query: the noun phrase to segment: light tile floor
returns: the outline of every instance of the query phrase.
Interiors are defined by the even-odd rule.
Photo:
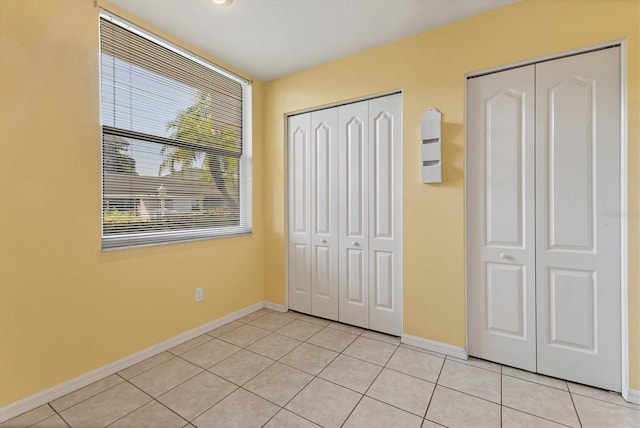
[[[262,309],[54,401],[4,423],[0,427],[140,428],[207,427],[441,427],[640,427],[640,407],[625,402],[620,395],[472,358],[464,361],[400,344],[399,338],[292,312],[284,314]]]

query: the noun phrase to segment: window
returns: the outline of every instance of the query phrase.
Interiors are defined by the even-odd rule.
[[[103,11],[100,18],[101,114],[102,134],[102,248],[107,249],[156,244],[251,233],[250,85],[247,81]]]

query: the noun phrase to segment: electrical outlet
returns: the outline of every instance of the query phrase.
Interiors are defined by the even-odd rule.
[[[195,302],[198,303],[203,301],[203,289],[201,288],[196,288],[195,291]]]

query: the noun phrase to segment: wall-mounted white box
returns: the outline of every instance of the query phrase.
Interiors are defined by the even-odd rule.
[[[421,169],[421,175],[423,183],[438,183],[442,182],[441,167],[440,163],[432,165],[423,165]]]
[[[433,108],[429,108],[424,114],[421,121],[421,138],[422,142],[421,149],[421,158],[422,162],[421,173],[422,183],[438,183],[442,181],[441,150],[441,113]]]
[[[421,149],[421,157],[422,161],[436,160],[440,160],[441,156],[441,144],[439,139],[439,141],[426,143],[423,141]]]

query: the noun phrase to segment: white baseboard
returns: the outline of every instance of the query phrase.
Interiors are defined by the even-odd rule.
[[[401,342],[415,347],[442,354],[457,358],[466,360],[469,357],[465,348],[458,347],[444,343],[422,338],[420,337],[403,334],[401,337]]]
[[[627,401],[631,403],[640,405],[640,390],[636,390],[634,389],[628,388],[625,395],[623,390],[623,398]]]
[[[268,307],[266,303],[261,301],[255,304],[181,334],[131,355],[43,391],[26,398],[0,408],[0,423],[41,406],[74,391],[120,371],[135,364],[167,350],[216,328],[235,320],[264,307]],[[279,306],[269,302],[270,305]]]
[[[285,311],[286,313],[287,309],[285,306],[286,305],[278,304],[268,301],[264,301],[264,308],[284,313]]]

